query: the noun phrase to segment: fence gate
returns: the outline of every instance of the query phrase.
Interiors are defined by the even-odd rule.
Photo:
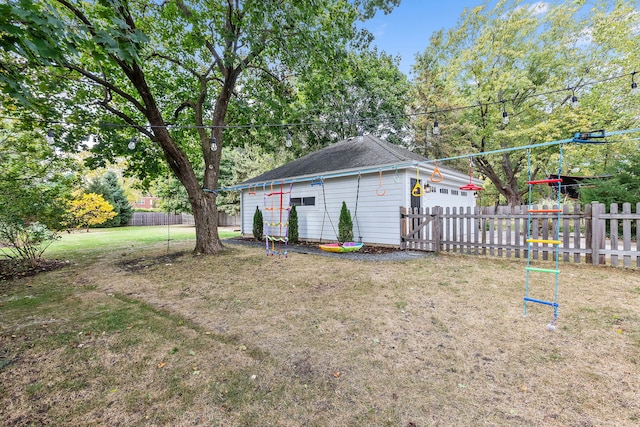
[[[440,245],[441,233],[440,230],[441,222],[440,218],[441,208],[437,207],[431,208],[408,208],[400,207],[401,225],[401,249],[412,249],[428,251],[440,251]]]

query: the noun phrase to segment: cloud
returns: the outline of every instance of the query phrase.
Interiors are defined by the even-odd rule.
[[[539,1],[530,5],[526,9],[530,15],[534,17],[543,15],[547,13],[550,9],[550,3],[543,1]],[[515,8],[515,11],[520,11],[524,9],[522,5]]]
[[[540,1],[531,5],[528,9],[532,16],[537,16],[542,15],[548,12],[550,7],[548,2]]]

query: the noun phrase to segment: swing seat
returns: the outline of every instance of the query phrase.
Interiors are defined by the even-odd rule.
[[[364,243],[348,242],[343,243],[335,243],[319,245],[320,249],[324,251],[331,252],[340,252],[338,253],[347,252],[354,252],[359,250],[363,247]]]

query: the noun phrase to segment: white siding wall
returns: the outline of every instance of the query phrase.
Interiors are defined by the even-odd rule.
[[[445,183],[444,181],[437,183],[430,183],[432,190],[430,193],[426,193],[422,201],[422,207],[432,207],[439,206],[445,208],[449,207],[451,208],[455,207],[457,208],[471,206],[475,206],[475,199],[473,192],[460,190],[459,187],[465,183],[459,185],[449,182]]]
[[[389,171],[382,172],[382,186],[379,173],[361,175],[358,193],[358,177],[354,176],[326,179],[322,185],[313,185],[308,181],[293,184],[291,198],[315,197],[315,206],[296,206],[299,222],[299,237],[303,240],[330,242],[336,241],[341,207],[344,200],[351,213],[354,227],[354,240],[361,240],[366,244],[400,245],[400,225],[399,210],[401,206],[409,207],[411,195],[410,179],[416,177],[415,170]],[[468,177],[458,173],[444,172],[444,182],[434,183],[429,181],[431,170],[421,171],[420,178],[424,186],[428,181],[435,191],[424,195],[421,203],[422,207],[457,207],[476,206],[472,191],[463,196],[459,187],[468,183]],[[243,190],[241,197],[241,229],[243,234],[252,235],[253,216],[258,205],[266,221],[269,214],[265,209],[265,201],[264,192],[269,193],[271,189],[269,184],[264,190],[262,186],[252,189],[256,195],[249,195],[249,190]],[[272,198],[267,197],[267,206],[271,207]],[[274,184],[274,191],[279,191],[280,185]],[[274,205],[279,205],[279,198],[273,200]],[[288,191],[288,184],[283,187]],[[446,193],[439,191],[446,188]],[[356,212],[356,196],[358,201]]]
[[[442,170],[443,178],[442,182],[431,182],[432,169],[421,169],[419,175],[416,175],[415,169],[404,171],[401,175],[407,189],[402,206],[411,207],[411,194],[412,188],[410,185],[412,179],[419,178],[424,188],[428,183],[431,188],[431,192],[424,195],[421,199],[421,207],[432,207],[439,206],[444,208],[449,207],[460,207],[475,206],[476,201],[473,192],[459,190],[460,187],[469,183],[469,177],[460,173],[447,170]]]

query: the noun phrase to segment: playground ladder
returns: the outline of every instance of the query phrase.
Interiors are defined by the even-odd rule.
[[[555,329],[554,325],[558,315],[558,299],[559,277],[560,273],[559,268],[559,245],[562,243],[559,237],[562,211],[561,207],[561,186],[562,180],[561,176],[562,166],[562,146],[560,146],[560,165],[557,178],[553,178],[538,180],[531,180],[531,155],[529,150],[527,151],[528,155],[528,179],[527,184],[529,188],[528,195],[527,247],[526,284],[524,302],[524,314],[526,317],[527,311],[527,303],[536,303],[553,307],[553,319],[547,327]],[[553,301],[549,301],[530,297],[530,281],[533,274],[552,275],[554,283],[554,294]],[[552,208],[534,209],[532,202],[532,190],[535,185],[547,185],[554,184],[557,196],[557,207]],[[553,231],[554,236],[551,238],[542,238],[534,237],[532,224],[535,217],[543,215],[546,219],[550,213],[556,214],[556,224]],[[553,252],[555,268],[541,268],[533,266],[533,248],[540,244],[545,245],[553,245],[554,249]]]
[[[265,187],[264,198],[264,205],[265,213],[263,233],[265,239],[266,255],[283,255],[287,256],[287,252],[286,248],[280,249],[276,247],[276,241],[285,245],[288,243],[289,222],[289,215],[291,207],[291,195],[293,183],[289,185],[288,192],[285,188],[283,182],[280,182],[279,189],[275,189],[272,182],[270,192],[267,192]]]

